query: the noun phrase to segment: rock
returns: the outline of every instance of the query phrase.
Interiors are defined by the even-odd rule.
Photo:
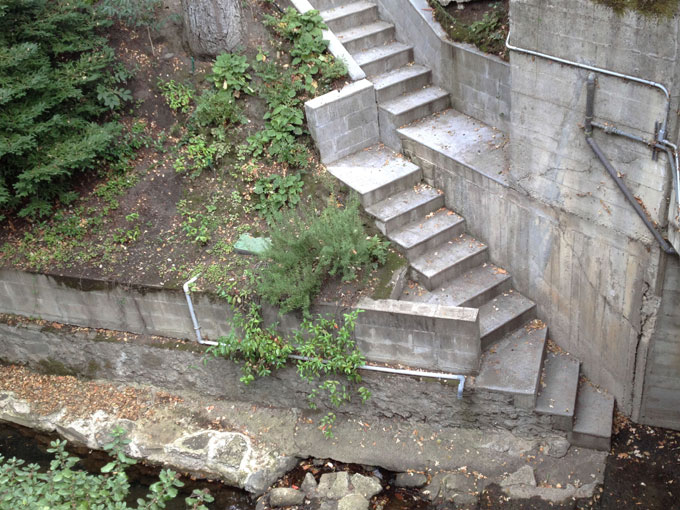
[[[264,496],[261,496],[261,497],[257,499],[255,510],[266,510],[267,506],[266,503],[266,499],[268,499]]]
[[[307,472],[303,481],[301,485],[301,489],[308,497],[316,491],[318,485],[312,473]]]
[[[175,56],[175,54],[173,53],[165,53],[162,57],[163,60],[170,60],[174,58]]]
[[[509,487],[517,485],[528,485],[534,487],[536,486],[536,482],[533,468],[527,465],[525,465],[514,473],[507,476],[500,484],[501,487]]]
[[[456,508],[475,508],[476,510],[479,500],[479,493],[461,493],[453,496],[453,502],[456,504]]]
[[[569,441],[564,438],[559,437],[551,440],[547,442],[546,447],[546,452],[549,456],[557,458],[561,458],[565,456],[567,452],[570,447]]]
[[[346,472],[337,472],[333,473],[327,473],[322,475],[317,489],[317,497],[328,499],[337,500],[341,499],[350,493],[349,486],[349,474]]]
[[[269,502],[272,507],[283,507],[301,505],[304,501],[304,494],[300,491],[290,488],[273,488],[269,495]]]
[[[413,473],[410,472],[406,473],[398,473],[393,484],[397,487],[408,488],[419,488],[424,486],[427,482],[427,476],[421,473]]]
[[[339,501],[338,506],[338,510],[368,510],[369,502],[366,498],[358,494],[352,494],[344,497]]]
[[[423,495],[427,496],[432,501],[439,499],[446,501],[453,501],[456,497],[461,498],[461,495],[477,495],[476,481],[474,477],[468,476],[461,472],[455,472],[453,473],[439,473],[434,476],[429,484],[423,491]]]
[[[382,491],[382,486],[378,479],[371,477],[367,477],[360,474],[353,474],[350,480],[355,493],[359,494],[368,500]]]

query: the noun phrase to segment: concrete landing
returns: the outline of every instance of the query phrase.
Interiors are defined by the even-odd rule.
[[[392,150],[382,145],[375,145],[334,162],[327,166],[327,170],[336,178],[359,194],[362,206],[367,207],[387,198],[393,194],[415,186],[420,181],[422,173],[420,168]]]
[[[568,431],[572,429],[579,378],[579,361],[571,356],[566,354],[547,353],[546,357],[543,376],[536,406],[536,413],[553,415],[553,422],[558,429]]]
[[[586,381],[582,381],[579,388],[576,404],[573,429],[569,434],[569,440],[572,445],[604,451],[609,451],[611,444],[611,435],[614,405],[614,397],[596,388]]]
[[[506,135],[500,131],[452,109],[445,111],[420,120],[396,131],[403,140],[409,140],[422,146],[423,154],[416,154],[431,162],[443,165],[443,158],[451,159],[462,163],[489,177],[507,183],[505,172],[508,168],[507,139]]]
[[[515,405],[527,409],[533,409],[536,399],[541,372],[541,367],[547,334],[547,326],[540,324],[536,327],[533,323],[529,323],[524,327],[520,328],[511,335],[507,336],[483,354],[480,372],[476,380],[476,388],[489,390],[513,395],[515,399]]]

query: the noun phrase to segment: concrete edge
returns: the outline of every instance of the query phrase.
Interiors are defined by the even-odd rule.
[[[331,30],[323,30],[323,38],[329,42],[328,49],[334,57],[344,62],[347,68],[350,78],[355,81],[367,78],[365,73]],[[316,9],[306,0],[291,0],[292,5],[301,13]]]
[[[311,108],[313,109],[328,105],[333,102],[349,98],[353,95],[374,87],[372,82],[366,79],[362,79],[346,85],[340,89],[335,89],[320,96],[311,99],[305,102],[305,107]]]
[[[354,308],[358,309],[374,311],[388,311],[392,313],[414,315],[424,317],[441,318],[474,323],[478,322],[478,309],[474,308],[449,306],[427,303],[422,303],[389,299],[374,300],[364,296]]]

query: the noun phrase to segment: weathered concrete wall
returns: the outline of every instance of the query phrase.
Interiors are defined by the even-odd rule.
[[[434,83],[451,93],[451,103],[453,108],[505,132],[509,130],[511,97],[510,92],[510,65],[497,57],[483,53],[471,45],[451,42],[439,23],[433,19],[433,14],[426,0],[378,0],[381,17],[394,23],[397,29],[397,37],[403,42],[414,46],[414,56],[416,61],[428,66],[432,69]]]
[[[364,79],[347,85],[340,90],[335,90],[306,102],[305,109],[309,130],[319,150],[323,163],[329,163],[379,142],[378,115],[374,88],[372,83]]]
[[[680,263],[677,257],[669,257],[665,269],[664,286],[660,305],[656,317],[656,327],[651,342],[646,368],[646,372],[639,420],[644,423],[680,430]]]
[[[640,319],[645,295],[659,293],[659,251],[653,238],[586,144],[582,128],[585,109],[585,82],[588,71],[515,52],[511,53],[512,89],[511,164],[507,177],[509,189],[465,171],[457,175],[442,173],[440,182],[454,193],[470,192],[461,211],[471,228],[489,243],[493,258],[512,272],[517,287],[538,302],[540,315],[548,320],[552,337],[582,360],[585,374],[614,393],[623,412],[631,413],[637,346],[650,324]],[[678,20],[652,20],[630,13],[618,17],[611,9],[587,0],[547,2],[540,0],[514,0],[511,4],[512,45],[664,83],[674,91],[677,71]],[[596,131],[594,137],[654,221],[666,225],[671,180],[665,155],[653,162],[648,146]],[[664,120],[665,99],[658,89],[596,73],[595,121],[611,124],[645,138],[653,138],[655,122]],[[671,132],[677,132],[673,115]],[[453,198],[455,208],[462,200]]]
[[[0,323],[0,361],[28,364],[31,368],[42,370],[41,359],[60,363],[75,372],[98,378],[129,383],[147,384],[169,389],[198,391],[207,396],[284,408],[307,408],[307,396],[312,387],[301,379],[292,365],[246,386],[240,383],[240,367],[233,362],[215,359],[203,364],[203,354],[180,349],[174,344],[165,347],[127,342],[96,341],[96,332],[67,333],[29,323],[14,325]],[[514,406],[512,396],[476,390],[473,384],[466,384],[463,399],[457,400],[458,381],[445,383],[428,379],[363,372],[361,384],[371,391],[372,397],[365,405],[357,398],[334,412],[368,418],[401,417],[444,427],[503,428],[517,434],[534,437],[543,435],[554,436],[549,418]],[[327,405],[322,398],[318,403],[323,410]]]
[[[391,300],[376,301],[364,298],[358,306],[362,311],[356,329],[357,344],[362,352],[370,353],[370,359],[375,361],[393,363],[407,362],[410,366],[431,369],[435,369],[463,374],[477,373],[479,369],[481,350],[478,310],[470,308],[448,307],[424,303],[419,303]]]

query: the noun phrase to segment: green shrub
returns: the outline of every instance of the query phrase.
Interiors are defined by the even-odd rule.
[[[100,11],[105,15],[111,18],[116,18],[131,27],[148,26],[152,25],[156,20],[156,11],[162,4],[162,0],[101,0],[99,7]]]
[[[201,128],[212,126],[225,126],[231,124],[241,124],[246,120],[240,107],[237,103],[232,94],[227,91],[221,90],[209,90],[200,95],[196,102],[196,108],[192,116],[192,122]]]
[[[246,56],[238,55],[229,53],[225,53],[218,56],[212,68],[212,74],[208,77],[215,85],[219,89],[228,90],[237,95],[242,91],[249,93],[253,93],[253,89],[249,85],[251,78],[247,72],[249,65]]]
[[[384,263],[387,253],[387,243],[382,241],[376,236],[368,237],[358,213],[359,203],[354,197],[343,209],[332,200],[319,216],[304,208],[281,215],[271,229],[272,244],[266,255],[270,262],[265,268],[258,288],[260,295],[273,304],[279,304],[283,313],[296,309],[307,311],[327,275],[340,275],[345,282],[356,278],[358,269],[374,269],[378,263]]]
[[[167,81],[161,80],[158,81],[158,87],[165,99],[169,107],[174,110],[178,110],[184,113],[188,113],[190,109],[192,100],[194,96],[194,90],[192,87],[182,83],[178,83],[171,79]]]
[[[51,211],[50,202],[67,188],[71,177],[81,171],[96,169],[102,158],[115,156],[116,141],[122,130],[118,122],[104,120],[106,114],[121,107],[123,103],[131,99],[131,93],[122,86],[130,75],[116,62],[113,50],[98,32],[105,20],[99,18],[90,6],[79,1],[5,0],[0,8],[0,210],[18,210],[21,216],[45,216]]]
[[[284,177],[277,174],[271,176],[258,179],[253,190],[254,194],[259,198],[254,208],[270,224],[274,219],[277,213],[285,206],[294,206],[298,204],[300,200],[300,194],[304,185],[303,181],[299,175],[295,174]]]
[[[17,508],[44,509],[57,510],[114,508],[120,510],[135,508],[139,509],[154,510],[165,508],[165,503],[175,498],[183,484],[172,470],[162,470],[158,481],[150,486],[150,491],[145,498],[139,498],[133,508],[125,502],[131,489],[125,472],[126,468],[136,462],[125,455],[124,448],[130,441],[123,438],[123,430],[119,429],[113,432],[113,441],[104,447],[114,459],[101,469],[101,473],[96,475],[74,468],[79,459],[65,452],[65,441],[55,440],[47,451],[56,455],[47,471],[42,471],[37,464],[25,465],[24,461],[16,458],[6,459],[0,454],[0,509],[7,510]],[[195,510],[207,510],[204,504],[213,500],[209,493],[195,490],[191,497],[185,499],[188,508]]]

